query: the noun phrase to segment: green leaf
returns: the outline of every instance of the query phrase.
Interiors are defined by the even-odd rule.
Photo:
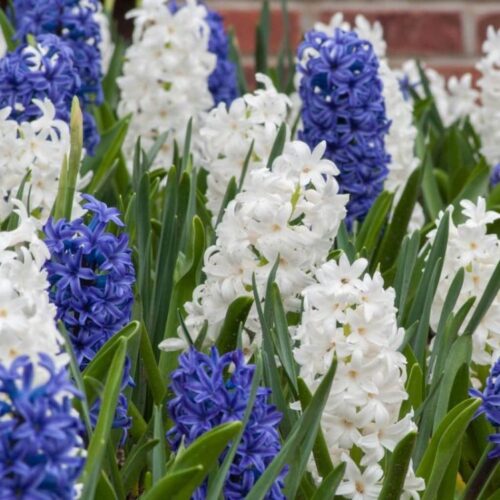
[[[267,169],[272,171],[272,166],[275,159],[282,154],[287,137],[288,131],[287,126],[284,122],[280,127],[278,131],[277,135],[272,147],[267,163]]]
[[[451,425],[460,414],[468,409],[474,404],[479,401],[473,398],[468,399],[463,401],[450,410],[445,417],[440,423],[438,427],[435,431],[430,442],[426,443],[425,452],[418,464],[416,471],[416,475],[425,479],[429,478],[432,472],[433,465],[435,461],[439,442],[443,434]]]
[[[441,314],[436,332],[436,336],[429,363],[429,376],[432,373],[436,363],[436,359],[440,359],[444,352],[446,356],[448,351],[445,341],[445,329],[446,323],[456,305],[458,299],[463,285],[465,272],[463,268],[460,268],[453,280],[449,288],[441,310]],[[437,374],[434,370],[434,378]]]
[[[198,283],[199,271],[202,265],[203,261],[205,245],[205,232],[203,224],[199,217],[195,216],[191,222],[190,242],[186,254],[186,258],[181,270],[179,272],[171,300],[170,307],[165,328],[163,339],[175,338],[177,335],[177,330],[178,322],[176,312],[182,309],[185,303],[191,299],[193,291]],[[162,351],[160,355],[159,366],[165,386],[167,385],[170,372],[176,364],[178,355],[173,352],[168,352]]]
[[[356,250],[360,252],[364,247],[370,256],[374,250],[380,236],[381,231],[387,220],[395,194],[384,191],[377,198],[363,222],[360,230],[356,236],[355,245]]]
[[[192,467],[186,468],[166,475],[141,497],[142,500],[189,500],[193,492],[202,482],[206,475],[206,473],[202,465],[197,465]]]
[[[428,283],[425,284],[428,286],[428,292],[425,296],[420,313],[420,318],[418,321],[418,325],[414,340],[412,343],[414,349],[414,353],[422,368],[425,366],[426,349],[428,344],[429,328],[431,309],[435,293],[440,278],[443,265],[443,261],[442,258],[438,258],[433,269],[431,276]]]
[[[102,470],[100,476],[96,489],[95,494],[95,498],[99,499],[114,500],[118,500],[118,497],[108,476]]]
[[[153,412],[153,431],[154,437],[160,444],[153,449],[152,464],[152,477],[153,485],[157,483],[164,475],[166,470],[166,459],[165,436],[165,431],[163,423],[163,409],[162,405],[155,405]]]
[[[438,216],[439,212],[444,208],[444,203],[441,196],[432,167],[431,159],[429,154],[427,154],[424,159],[423,168],[423,173],[422,190],[424,202],[424,207],[430,219],[435,220]]]
[[[482,296],[476,307],[472,316],[467,326],[464,331],[464,335],[472,335],[478,326],[495,299],[500,289],[500,262],[498,262],[493,273],[490,278]]]
[[[385,473],[385,477],[382,489],[379,498],[386,500],[399,500],[402,494],[407,472],[409,467],[413,449],[416,441],[416,432],[411,432],[399,442],[394,450],[390,459],[389,466]]]
[[[490,169],[486,163],[480,163],[475,167],[465,179],[462,179],[463,187],[455,198],[452,203],[455,208],[454,213],[454,220],[457,221],[461,218],[460,202],[466,199],[475,201],[478,196],[485,196],[488,190],[490,174]]]
[[[216,345],[220,353],[226,353],[236,349],[239,327],[244,324],[253,304],[253,297],[239,297],[232,302],[228,308]]]
[[[222,203],[217,216],[215,227],[219,225],[223,218],[226,209],[228,205],[236,196],[238,192],[238,189],[235,177],[233,176],[230,180],[228,184],[223,198]]]
[[[102,190],[109,180],[114,172],[118,163],[120,151],[127,133],[130,122],[130,117],[126,117],[116,122],[108,131],[107,129],[103,134],[94,156],[86,156],[82,165],[82,173],[93,172],[92,180],[86,190],[90,193],[94,193]]]
[[[437,428],[438,425],[445,416],[448,410],[452,390],[457,376],[461,368],[464,366],[468,368],[470,363],[472,352],[472,341],[470,336],[462,335],[456,339],[449,352],[443,371],[443,379],[441,383],[437,405],[434,417],[434,428]]]
[[[216,465],[221,454],[227,446],[228,442],[235,438],[242,428],[242,423],[235,421],[219,425],[201,436],[184,450],[179,452],[170,471],[175,471],[195,465],[200,464],[208,471],[212,470]]]
[[[177,260],[179,248],[179,231],[181,227],[179,216],[180,211],[179,206],[180,191],[181,191],[176,167],[172,167],[168,173],[167,184],[164,199],[163,211],[161,223],[161,232],[159,241],[155,275],[156,279],[151,305],[150,320],[147,324],[154,345],[158,344],[163,336],[169,309],[170,302],[174,284],[174,276],[173,270]]]
[[[108,103],[114,108],[116,108],[119,98],[119,91],[117,83],[117,78],[121,75],[125,51],[125,41],[120,37],[116,37],[114,50],[108,69],[106,76],[103,79],[102,86],[104,94],[105,100]]]
[[[404,311],[413,272],[417,258],[420,240],[419,232],[415,231],[411,236],[404,239],[401,251],[398,258],[396,274],[394,282],[394,287],[396,295],[396,304],[398,311],[398,324],[401,324],[401,322]]]
[[[480,404],[480,400],[472,399],[473,398],[463,401],[464,405],[458,405],[446,416],[451,415],[450,419],[445,418],[433,437],[429,446],[428,451],[432,449],[436,453],[432,462],[432,468],[429,472],[429,463],[431,460],[427,460],[425,455],[421,465],[425,465],[422,473],[418,470],[417,475],[426,479],[426,489],[422,500],[430,500],[438,498],[438,492],[441,483],[455,452],[456,448],[460,445],[462,437],[474,414]],[[461,408],[461,411],[452,414],[456,408]],[[438,441],[435,446],[433,442],[437,439]]]
[[[424,394],[423,393],[423,372],[418,362],[411,367],[405,389],[408,394],[408,399],[403,402],[400,414],[402,416],[409,412],[410,408],[416,409],[419,408],[422,403]]]
[[[130,491],[139,480],[142,472],[148,465],[148,457],[151,451],[160,442],[156,439],[149,439],[147,438],[136,444],[130,451],[120,473],[121,473],[122,478],[126,491]]]
[[[331,459],[329,449],[320,426],[313,448],[313,454],[317,469],[320,476],[325,479],[335,470]],[[303,379],[299,378],[298,381],[299,399],[303,410],[308,407],[312,399],[312,395]]]
[[[425,340],[427,336],[429,309],[433,299],[441,273],[446,251],[448,238],[449,224],[449,212],[446,212],[443,216],[439,226],[421,278],[418,287],[406,324],[410,325],[418,320],[425,324],[419,326],[419,330],[413,343],[415,355],[423,368],[424,365],[425,345]],[[424,316],[425,322],[420,320]]]
[[[413,171],[397,204],[393,215],[389,225],[384,235],[378,251],[376,261],[380,261],[380,268],[382,272],[390,268],[396,260],[402,242],[406,234],[411,217],[421,188],[422,168],[418,168]]]
[[[338,249],[343,251],[351,263],[353,262],[356,256],[356,250],[351,240],[344,221],[342,221],[339,227],[337,234],[336,241],[336,245]]]
[[[9,19],[5,13],[4,9],[0,8],[0,27],[2,31],[7,47],[8,51],[10,52],[14,51],[19,44],[16,40],[16,32]]]
[[[138,334],[140,325],[136,320],[127,325],[109,339],[101,348],[96,355],[83,371],[83,376],[92,377],[98,380],[104,380],[109,373],[110,365],[117,352],[122,344],[122,340],[126,341],[127,344],[132,340],[134,336]]]
[[[274,324],[274,328],[271,328],[270,332],[274,341],[275,349],[280,359],[283,368],[291,385],[291,387],[295,394],[298,394],[297,379],[297,372],[295,360],[293,354],[290,340],[291,338],[288,328],[287,319],[279,289],[277,284],[273,282],[269,300],[272,302]]]
[[[123,368],[126,355],[127,339],[120,338],[118,347],[109,368],[108,373],[101,400],[101,407],[94,433],[89,443],[85,466],[82,474],[81,481],[83,484],[83,488],[81,496],[82,500],[93,500],[95,491],[100,477],[102,463],[106,452],[106,448],[109,440],[117,402],[121,387],[123,375]]]
[[[252,276],[252,285],[254,296],[255,305],[259,319],[262,331],[262,353],[264,364],[264,381],[266,386],[271,388],[271,400],[283,414],[283,418],[280,427],[282,431],[286,434],[290,431],[293,417],[289,408],[289,402],[286,397],[281,382],[281,377],[276,363],[271,331],[272,325],[272,317],[271,296],[270,291],[275,278],[278,262],[278,258],[270,273],[266,289],[266,295],[270,298],[266,298],[264,312],[262,306],[255,277],[255,275]]]
[[[85,424],[87,435],[90,439],[93,433],[93,429],[91,424],[90,413],[86,396],[85,387],[83,379],[73,348],[69,335],[61,320],[59,321],[58,328],[64,339],[64,349],[69,358],[69,367],[77,388],[82,395],[82,399],[80,401],[76,400],[76,403],[81,405],[81,410],[80,412],[83,418]]]
[[[144,325],[142,325],[141,332],[140,350],[143,361],[143,366],[154,401],[155,405],[160,405],[165,397],[166,391],[161,373],[157,365],[153,349],[151,345],[150,338]]]
[[[189,500],[194,490],[202,483],[206,476],[217,464],[219,457],[229,443],[241,430],[242,426],[241,422],[230,422],[219,426],[202,435],[187,448],[179,452],[174,462],[169,468],[166,475],[162,478],[143,496],[143,500],[163,500],[167,498],[175,500]]]
[[[312,498],[312,500],[334,500],[336,491],[344,475],[346,466],[344,462],[340,464],[324,479]]]
[[[294,462],[287,476],[286,483],[286,492],[296,490],[297,476],[299,481],[307,464],[308,454],[303,453],[298,456],[298,461],[293,459],[297,457],[299,448],[304,451],[304,446],[310,444],[311,448],[319,428],[321,416],[329,395],[336,368],[336,360],[334,360],[318,387],[309,405],[294,426],[281,450],[258,480],[247,496],[245,500],[262,500],[285,465]]]

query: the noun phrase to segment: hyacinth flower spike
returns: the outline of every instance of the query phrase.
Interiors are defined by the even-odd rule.
[[[175,425],[167,432],[167,439],[175,452],[183,442],[186,447],[204,433],[223,423],[242,420],[248,403],[255,366],[246,364],[243,353],[239,350],[220,355],[214,346],[208,355],[191,348],[179,357],[179,366],[172,374],[171,388],[175,396],[168,404],[168,412]],[[224,487],[224,498],[231,500],[241,499],[247,495],[281,448],[278,429],[282,416],[267,400],[270,393],[269,389],[259,387],[253,409],[232,463]],[[270,500],[285,498],[282,492],[287,471],[285,466],[265,498]],[[196,500],[206,499],[207,490],[207,482],[196,490],[192,498]],[[219,459],[220,463],[225,459],[226,449]]]
[[[57,370],[51,357],[41,352],[37,365],[27,356],[19,356],[8,367],[0,362],[0,498],[71,499],[76,497],[76,482],[83,468],[85,457],[82,438],[83,425],[77,413],[72,407],[72,400],[74,396],[80,397],[69,380],[66,367]],[[46,380],[42,383],[34,383],[34,370],[44,371]]]
[[[384,149],[384,138],[391,124],[387,118],[382,91],[382,82],[378,74],[379,62],[370,43],[359,38],[356,33],[336,29],[333,36],[314,30],[308,32],[298,50],[299,93],[303,104],[301,114],[303,126],[298,137],[312,147],[325,140],[327,144],[326,156],[336,164],[341,173],[337,178],[342,193],[350,194],[346,224],[350,227],[355,220],[362,220],[383,188],[384,181],[388,174],[389,156]]]
[[[61,43],[65,45],[71,50],[74,69],[79,76],[80,84],[73,95],[78,95],[81,99],[84,116],[84,129],[85,145],[89,153],[93,154],[100,139],[96,124],[89,107],[102,104],[104,99],[102,84],[103,73],[101,48],[102,36],[101,29],[97,15],[100,11],[100,2],[96,0],[47,0],[43,2],[36,0],[14,0],[13,24],[15,25],[17,39],[26,42],[29,35],[39,36],[49,34],[57,36]]]
[[[210,32],[208,43],[208,51],[217,56],[216,66],[208,78],[208,86],[213,98],[215,107],[222,102],[229,106],[232,102],[239,94],[237,85],[236,68],[235,64],[229,60],[229,37],[225,31],[222,17],[217,11],[209,9],[206,5],[207,14],[205,20],[208,25]],[[172,13],[183,7],[174,0],[170,0],[168,6]],[[205,2],[199,1],[198,3],[205,5]]]
[[[111,208],[89,195],[84,195],[87,216],[71,221],[50,219],[45,226],[46,243],[52,255],[46,264],[50,286],[49,293],[50,300],[57,306],[57,319],[62,321],[68,332],[79,366],[83,370],[107,341],[122,328],[130,322],[134,297],[133,288],[135,277],[128,237],[124,232],[117,236],[106,230],[111,223],[120,229],[124,226],[117,209]],[[122,392],[119,399],[115,416],[114,427],[126,430],[130,425],[130,419],[127,415],[128,407],[127,399]],[[125,364],[122,390],[133,383],[130,377],[130,359]],[[91,409],[91,419],[95,425],[101,401],[97,400]],[[125,431],[122,436],[123,441],[127,435]]]

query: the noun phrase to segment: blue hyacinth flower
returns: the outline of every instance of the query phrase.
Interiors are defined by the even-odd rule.
[[[102,87],[102,58],[100,50],[100,45],[102,38],[100,27],[95,17],[99,4],[97,0],[46,0],[42,3],[38,0],[14,0],[13,24],[16,30],[16,38],[25,44],[29,35],[37,36],[47,34],[57,35],[72,50],[74,67],[79,76],[81,84],[74,95],[78,95],[81,101],[84,115],[84,134],[86,150],[92,155],[99,141],[99,135],[95,121],[90,111],[90,105],[101,105],[104,99]]]
[[[492,367],[483,392],[473,388],[469,392],[471,396],[481,399],[481,404],[475,415],[476,417],[484,413],[487,420],[498,430],[500,427],[500,358]],[[493,448],[489,454],[489,458],[496,458],[500,457],[500,433],[496,432],[488,438],[493,444]]]
[[[384,139],[390,125],[386,115],[385,104],[382,93],[382,82],[378,75],[379,62],[370,43],[359,38],[356,33],[336,29],[332,37],[315,29],[307,33],[298,50],[298,70],[300,77],[299,93],[303,104],[301,112],[303,127],[298,136],[312,148],[323,140],[328,145],[324,156],[335,162],[341,173],[337,178],[341,192],[351,195],[347,207],[347,224],[349,228],[355,220],[362,220],[383,188],[384,181],[388,174],[389,155],[385,152]]]
[[[111,223],[118,228],[124,227],[117,209],[111,208],[89,195],[84,195],[87,216],[71,221],[49,219],[44,228],[46,243],[50,252],[50,257],[45,266],[48,273],[50,301],[57,306],[57,319],[62,321],[69,335],[79,366],[83,370],[107,341],[131,320],[134,297],[133,292],[135,273],[128,236],[123,233],[116,235],[107,230]],[[119,400],[115,416],[114,427],[126,430],[130,425],[127,400],[122,393]],[[130,362],[127,361],[124,371],[122,390],[133,383],[130,377]],[[95,424],[100,406],[99,398],[91,409],[91,417]],[[122,435],[122,442],[126,436],[125,431]]]
[[[23,498],[30,499],[72,499],[76,497],[75,483],[82,471],[84,464],[82,437],[84,427],[78,415],[72,407],[72,399],[79,394],[70,382],[66,368],[58,370],[49,356],[40,353],[37,368],[28,356],[20,356],[14,360],[8,368],[0,363],[0,498],[5,499]],[[34,384],[34,369],[46,372],[46,382]]]
[[[171,389],[175,396],[168,404],[168,412],[175,425],[167,433],[168,440],[175,452],[182,442],[187,446],[204,433],[223,423],[242,420],[248,403],[255,366],[245,364],[243,353],[239,350],[220,356],[215,346],[209,356],[192,348],[180,356],[179,366],[172,374]],[[267,404],[270,389],[259,388],[250,418],[229,470],[224,487],[224,498],[231,500],[244,498],[281,449],[278,428],[282,416],[274,406]],[[287,468],[285,467],[266,496],[265,499],[278,499],[285,498],[282,492]],[[193,495],[194,500],[206,499],[207,486],[205,482]],[[224,458],[226,451],[220,456],[220,463]]]

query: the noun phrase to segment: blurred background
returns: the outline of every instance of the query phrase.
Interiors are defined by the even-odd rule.
[[[391,62],[396,65],[409,58],[418,57],[447,77],[474,71],[488,24],[500,28],[500,0],[485,1],[473,0],[459,2],[442,0],[416,1],[393,0],[341,1],[302,0],[288,2],[291,40],[294,45],[298,43],[304,31],[311,28],[318,20],[327,22],[334,13],[342,12],[348,21],[352,21],[357,14],[361,13],[370,20],[379,20],[382,24]],[[253,67],[253,56],[255,41],[255,29],[259,19],[261,0],[208,0],[209,6],[218,10],[224,16],[227,27],[233,27],[238,41],[246,71],[251,74]],[[283,35],[283,19],[281,9],[281,0],[271,0],[271,50],[277,54]],[[131,25],[123,20],[125,12],[134,6],[136,0],[116,0],[116,15],[120,22],[120,31],[125,34],[130,33]]]

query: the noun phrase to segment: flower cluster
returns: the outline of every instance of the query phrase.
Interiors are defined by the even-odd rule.
[[[127,235],[123,233],[117,236],[105,230],[111,222],[119,227],[123,226],[118,210],[106,206],[89,195],[83,195],[87,202],[84,206],[90,219],[87,225],[82,217],[71,222],[64,220],[55,221],[50,218],[44,229],[51,258],[46,263],[50,285],[49,291],[51,302],[57,306],[57,318],[62,320],[68,332],[78,362],[82,371],[105,343],[109,339],[130,321],[133,302],[133,292],[132,287],[135,277]],[[128,402],[123,392],[119,396],[113,427],[123,429],[122,443],[126,437],[126,431],[131,423],[128,413]],[[128,359],[124,369],[122,390],[133,383],[129,375],[130,365]],[[101,402],[97,399],[91,409],[92,424],[96,423]]]
[[[221,424],[234,421],[242,421],[248,403],[255,366],[246,364],[241,350],[220,355],[214,347],[208,356],[192,348],[179,357],[179,366],[172,374],[171,389],[175,395],[168,404],[168,411],[174,425],[167,434],[168,439],[174,450],[178,449],[182,442],[187,446],[204,433]],[[248,422],[228,473],[224,488],[224,498],[231,500],[238,500],[246,496],[281,448],[278,428],[282,415],[267,400],[271,390],[264,388],[259,388]],[[267,494],[266,499],[285,499],[282,492],[284,478],[287,471],[286,467],[280,474]],[[206,482],[194,494],[192,498],[196,500],[206,499]],[[218,459],[223,462],[227,450]]]
[[[71,403],[75,391],[69,381],[66,368],[68,357],[61,353],[62,339],[55,325],[55,307],[49,303],[47,291],[48,281],[43,265],[49,251],[37,235],[40,223],[28,215],[23,205],[16,200],[12,215],[18,218],[16,229],[0,232],[0,498],[60,498],[69,499],[75,497],[75,482],[83,468],[84,456],[81,437],[82,424]]]
[[[379,463],[414,426],[410,413],[400,419],[399,414],[402,402],[408,397],[405,389],[406,359],[398,350],[405,332],[397,326],[394,289],[385,289],[382,277],[378,271],[372,276],[363,273],[367,265],[366,259],[356,260],[351,264],[343,254],[338,261],[328,261],[316,273],[316,282],[303,290],[304,308],[301,322],[293,339],[299,344],[294,350],[294,356],[300,366],[300,375],[313,391],[336,357],[338,364],[330,395],[322,416],[322,427],[333,460],[347,462],[346,474],[337,493],[355,499],[361,484],[369,498],[376,498],[381,490],[383,471]],[[350,451],[354,445],[363,451],[361,462],[357,464],[350,458]],[[422,481],[417,481],[416,490],[422,489]],[[410,483],[414,482],[410,472]]]
[[[67,356],[59,354],[61,350],[62,339],[54,321],[56,314],[55,308],[50,302],[46,290],[48,286],[47,275],[42,266],[49,255],[48,249],[37,235],[41,225],[34,217],[29,217],[23,205],[16,200],[13,215],[20,220],[16,229],[0,232],[0,362],[5,368],[20,355],[28,356],[35,363],[40,352],[52,356],[59,368],[67,363]]]
[[[130,321],[133,301],[132,287],[135,280],[135,273],[131,258],[128,236],[123,233],[117,236],[105,230],[111,222],[119,227],[123,226],[118,210],[106,206],[89,195],[83,195],[87,202],[84,206],[87,212],[88,222],[81,218],[71,221],[50,219],[45,226],[46,243],[50,251],[50,259],[46,264],[50,285],[50,299],[57,307],[57,318],[62,320],[71,338],[77,359],[81,367],[85,367],[104,343]]]
[[[332,36],[317,30],[308,31],[298,51],[299,92],[303,105],[301,114],[302,126],[299,137],[313,147],[324,139],[327,144],[327,157],[336,163],[340,171],[338,178],[341,192],[350,194],[347,222],[350,226],[354,221],[363,219],[381,190],[388,172],[387,165],[390,159],[384,148],[384,138],[389,128],[382,91],[382,83],[378,74],[379,62],[370,43],[362,39],[354,32],[336,28]]]
[[[486,201],[479,197],[476,203],[466,200],[461,201],[462,211],[465,221],[457,225],[450,221],[449,237],[441,276],[431,311],[431,325],[433,329],[437,327],[444,302],[451,283],[460,268],[464,268],[465,272],[464,282],[454,310],[455,313],[470,297],[481,297],[492,274],[500,258],[500,242],[496,234],[487,234],[487,225],[500,218],[500,214],[492,211],[486,211]],[[487,311],[473,335],[473,350],[472,359],[476,364],[491,366],[500,355],[500,293],[494,300],[493,304]],[[436,229],[429,234],[430,242],[435,238]]]
[[[174,140],[182,147],[189,119],[193,117],[195,129],[201,113],[212,108],[214,102],[208,86],[208,80],[216,65],[216,56],[208,51],[210,29],[206,21],[207,9],[193,0],[188,0],[184,7],[172,13],[163,0],[143,0],[141,7],[130,12],[128,16],[134,18],[133,44],[126,50],[123,76],[117,79],[121,92],[121,101],[117,110],[120,116],[133,114],[125,144],[126,153],[131,158],[137,137],[141,135],[143,147],[149,148],[161,133],[169,131],[170,135],[157,157],[157,163],[168,167],[173,157],[173,146]]]
[[[475,416],[477,416],[484,414],[489,422],[498,430],[500,426],[500,404],[499,400],[500,390],[500,358],[498,358],[492,367],[483,392],[476,389],[472,389],[469,391],[471,396],[480,398],[482,402]],[[496,458],[500,457],[500,433],[496,432],[488,438],[493,444],[493,448],[489,454],[489,458]]]
[[[96,0],[50,0],[42,2],[35,0],[14,0],[15,22],[17,37],[26,43],[28,35],[35,35],[52,34],[56,35],[72,50],[75,69],[80,77],[81,83],[77,93],[81,98],[84,108],[84,129],[85,143],[88,150],[91,154],[99,141],[99,137],[93,116],[85,108],[93,104],[99,105],[103,102],[102,79],[102,60],[100,47],[102,42],[101,27],[96,17],[100,9],[100,3]]]
[[[65,368],[58,369],[50,356],[40,353],[37,369],[46,371],[45,382],[38,384],[34,381],[35,362],[27,356],[17,357],[8,368],[0,362],[0,497],[5,498],[50,498],[73,499],[76,495],[75,483],[82,471],[85,459],[82,439],[83,425],[78,415],[72,407],[72,397],[77,393],[70,382]]]
[[[210,34],[208,42],[208,51],[214,54],[217,58],[215,67],[208,80],[209,89],[213,97],[215,106],[222,102],[229,106],[238,94],[236,70],[235,64],[229,60],[229,38],[225,31],[222,16],[216,11],[212,10],[207,7],[207,13],[205,20],[210,30]],[[173,13],[179,9],[176,0],[169,0],[169,8]],[[198,3],[203,5],[204,1],[198,0]]]
[[[390,127],[385,139],[385,148],[390,157],[388,166],[389,172],[384,184],[384,189],[400,195],[409,177],[418,164],[418,160],[415,156],[414,149],[417,132],[416,128],[413,124],[413,111],[411,101],[405,99],[399,88],[398,74],[390,69],[386,56],[386,43],[383,37],[383,29],[379,21],[371,24],[363,16],[357,15],[355,21],[354,31],[358,34],[360,39],[366,40],[372,44],[373,49],[379,60],[379,74],[382,84],[387,117],[390,122]],[[332,36],[337,28],[350,31],[351,27],[343,18],[342,14],[338,13],[331,18],[329,25],[317,24],[315,29]]]
[[[215,244],[206,251],[203,271],[207,280],[195,289],[192,301],[184,305],[188,314],[185,325],[196,336],[204,322],[208,322],[207,342],[216,341],[229,305],[237,298],[243,296],[253,296],[252,276],[255,275],[259,296],[264,299],[266,285],[270,271],[278,260],[276,280],[281,292],[286,310],[300,312],[300,291],[311,282],[315,269],[325,261],[344,215],[347,196],[338,194],[338,186],[333,176],[338,172],[335,165],[322,157],[325,150],[325,144],[321,142],[312,152],[305,143],[297,141],[286,144],[283,154],[273,162],[272,169],[262,168],[250,172],[244,188],[227,207],[222,220],[216,230],[217,239]],[[261,332],[255,305],[248,316],[243,340],[246,348],[259,346]],[[160,347],[167,348],[169,344],[168,340]]]
[[[23,201],[44,221],[49,215],[57,195],[58,181],[64,157],[69,154],[70,144],[70,138],[69,127],[67,123],[56,118],[56,110],[52,102],[47,99],[43,100],[34,99],[33,104],[39,111],[40,117],[30,122],[24,121],[20,123],[10,118],[13,109],[9,107],[0,110],[0,168],[1,174],[0,197],[0,221],[11,211],[12,199],[16,197],[24,180]],[[78,188],[82,188],[90,178],[88,176],[78,181]],[[75,212],[79,207],[75,200]]]
[[[207,185],[207,205],[216,220],[219,213],[228,184],[233,176],[238,182],[241,177],[244,164],[253,143],[252,155],[249,160],[247,171],[252,171],[266,166],[270,154],[280,126],[286,120],[287,110],[291,103],[286,94],[278,93],[269,77],[257,73],[256,78],[264,87],[234,100],[230,106],[221,103],[208,114],[200,130],[201,141],[201,163],[208,172]]]
[[[78,93],[81,86],[81,80],[74,62],[74,54],[71,48],[57,36],[49,34],[37,36],[35,46],[23,44],[0,60],[0,108],[11,107],[10,117],[20,123],[33,121],[41,117],[41,111],[35,100],[49,99],[55,108],[57,118],[69,123],[70,119],[70,110],[72,98]]]
[[[490,164],[494,166],[500,163],[500,131],[498,125],[500,117],[500,28],[497,32],[491,25],[487,31],[487,37],[483,44],[483,48],[484,56],[478,64],[477,67],[481,75],[477,83],[480,90],[481,105],[477,110],[473,118],[473,123],[481,138],[482,144],[482,152]]]

